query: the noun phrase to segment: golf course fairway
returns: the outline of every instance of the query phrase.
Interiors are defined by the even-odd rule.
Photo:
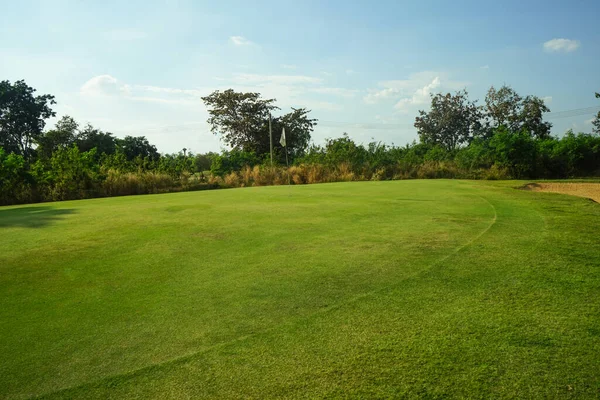
[[[0,208],[0,398],[96,399],[265,398],[598,398],[600,391],[600,205],[591,200],[559,194],[515,190],[522,183],[437,180],[416,180],[263,187],[72,201]]]

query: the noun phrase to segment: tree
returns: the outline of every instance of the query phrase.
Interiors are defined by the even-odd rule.
[[[485,100],[486,105],[485,107],[486,115],[491,121],[491,128],[495,129],[501,126],[505,127],[512,131],[518,131],[520,107],[521,107],[522,97],[516,93],[516,91],[508,86],[504,85],[498,90],[493,86],[491,86],[487,93]]]
[[[520,130],[525,130],[535,137],[542,139],[549,138],[552,125],[551,123],[543,121],[543,113],[550,112],[550,109],[545,105],[544,101],[536,96],[526,96],[522,103],[522,107],[520,115]]]
[[[137,157],[144,158],[148,158],[152,160],[156,160],[160,157],[156,147],[150,144],[148,140],[143,136],[135,137],[127,136],[122,139],[116,139],[116,142],[119,147],[124,153],[127,159],[127,160],[131,161]]]
[[[310,143],[311,135],[318,121],[309,117],[310,110],[303,108],[298,109],[292,108],[293,111],[281,117],[273,118],[272,124],[274,152],[274,156],[278,162],[284,163],[285,159],[285,150],[280,146],[279,141],[284,127],[286,132],[286,145],[289,158],[291,162],[304,155]],[[265,128],[259,136],[260,142],[258,148],[257,155],[262,156],[269,154],[270,150],[268,123]]]
[[[551,123],[543,122],[543,114],[551,110],[545,105],[544,100],[534,96],[521,97],[516,91],[509,86],[503,85],[500,89],[496,89],[492,86],[488,91],[485,101],[485,114],[490,129],[488,133],[502,126],[504,126],[513,132],[518,132],[525,129],[533,136],[541,138],[546,138],[550,136]]]
[[[215,134],[220,134],[224,142],[234,150],[254,153],[260,158],[266,157],[270,152],[269,129],[269,117],[272,111],[280,109],[274,104],[274,99],[265,100],[257,93],[239,93],[230,89],[223,92],[217,91],[206,97],[202,98],[209,110],[209,117],[207,121],[211,126],[211,131]],[[292,107],[292,112],[279,117],[273,117],[271,123],[273,135],[274,155],[279,162],[283,162],[285,158],[284,149],[278,144],[284,127],[286,131],[287,150],[291,161],[304,154],[310,141],[311,134],[318,121],[309,117],[310,110],[303,108],[296,109]]]
[[[482,129],[482,117],[480,107],[468,100],[468,92],[465,90],[456,92],[454,95],[448,93],[444,95],[440,93],[435,95],[431,94],[431,109],[428,113],[419,109],[419,116],[416,117],[414,125],[418,132],[421,142],[428,144],[438,145],[450,151],[456,149],[461,145],[468,142],[474,137],[479,135]]]
[[[600,110],[592,122],[593,127],[593,132],[600,135]],[[598,98],[600,98],[600,93],[595,93],[595,97]]]
[[[268,123],[269,116],[272,111],[279,108],[274,105],[275,99],[261,99],[260,93],[239,93],[231,89],[221,92],[217,90],[208,96],[202,98],[208,109],[209,117],[207,121],[211,126],[211,133],[220,134],[223,141],[232,148],[238,150],[258,152],[258,148],[262,141],[260,137]]]
[[[78,124],[71,116],[63,116],[57,123],[54,129],[48,131],[42,134],[37,140],[38,147],[37,150],[39,156],[46,159],[50,158],[54,152],[61,148],[67,148],[72,146],[75,142],[78,132]]]
[[[87,152],[94,148],[97,148],[97,154],[113,154],[116,150],[116,138],[113,137],[111,133],[105,132],[95,128],[90,123],[77,135],[76,142],[77,146],[81,152]]]
[[[28,161],[33,153],[33,145],[42,135],[45,124],[45,120],[56,115],[49,106],[55,104],[54,96],[47,94],[34,97],[36,90],[28,85],[22,79],[12,84],[8,80],[0,82],[0,145],[8,152],[14,152],[24,156]]]

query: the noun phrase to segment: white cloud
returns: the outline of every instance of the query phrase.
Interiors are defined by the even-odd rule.
[[[81,94],[87,97],[110,97],[113,104],[117,100],[172,105],[178,105],[198,107],[202,106],[201,97],[207,95],[215,89],[224,90],[231,88],[237,91],[250,92],[259,92],[266,98],[276,98],[280,107],[306,107],[310,109],[315,109],[331,111],[338,111],[342,109],[342,105],[338,103],[339,99],[349,99],[356,96],[359,91],[352,89],[324,86],[324,78],[300,75],[270,75],[248,74],[235,74],[228,78],[219,78],[219,87],[203,88],[190,88],[186,89],[145,85],[126,84],[109,75],[102,75],[94,77],[83,84],[80,90]]]
[[[242,36],[232,36],[228,39],[236,46],[250,46],[255,44],[251,41]]]
[[[369,89],[367,94],[363,99],[365,103],[370,104],[393,100],[401,105],[396,107],[412,104],[422,104],[423,90],[428,90],[425,96],[427,103],[429,100],[429,94],[433,89],[442,88],[445,90],[459,90],[467,86],[467,82],[455,81],[450,79],[446,73],[430,71],[424,71],[411,74],[408,79],[396,80],[391,80],[379,82],[380,89]]]
[[[296,65],[288,64],[282,64],[281,67],[285,69],[293,70],[297,69],[297,66]]]
[[[485,66],[481,66],[480,69],[487,70],[490,68],[489,65],[483,65]]]
[[[84,83],[80,89],[80,93],[87,96],[94,96],[113,95],[126,88],[118,83],[117,79],[109,75],[101,75],[92,78]]]
[[[388,88],[380,90],[373,90],[363,98],[364,102],[368,104],[373,104],[377,103],[382,100],[396,97],[402,93],[400,89],[394,88]]]
[[[139,30],[133,29],[117,29],[106,32],[104,35],[107,39],[118,41],[131,41],[145,39],[148,35],[144,32]]]
[[[576,40],[567,39],[561,38],[555,38],[544,43],[543,47],[546,52],[560,52],[567,53],[572,52],[576,50],[580,47],[580,42]]]
[[[553,98],[552,96],[546,96],[541,99],[547,104],[550,104],[552,102]]]
[[[357,74],[355,73],[357,72],[351,69],[348,69],[344,72],[346,72],[346,74],[350,76],[351,75]]]
[[[431,82],[423,87],[416,90],[410,98],[405,98],[396,103],[397,104],[393,107],[398,110],[404,110],[407,105],[420,105],[429,103],[430,94],[432,91],[440,87],[441,82],[439,77],[435,77]]]
[[[198,105],[200,98],[206,92],[196,89],[184,89],[160,87],[144,85],[132,85],[119,82],[117,79],[109,75],[101,75],[92,78],[83,84],[79,91],[83,96],[90,97],[98,97],[117,96],[127,100],[158,103],[168,104],[191,105]]]

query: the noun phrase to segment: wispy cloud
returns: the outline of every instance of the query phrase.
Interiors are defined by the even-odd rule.
[[[394,108],[402,111],[409,105],[420,105],[427,104],[429,101],[430,94],[436,89],[440,87],[441,82],[439,77],[435,77],[431,82],[423,87],[416,90],[411,97],[402,99],[395,104]]]
[[[281,67],[285,69],[293,70],[297,69],[297,66],[292,64],[282,64]]]
[[[236,46],[251,46],[256,44],[242,36],[231,36],[229,39],[231,43],[232,43]]]
[[[350,76],[356,74],[356,73],[357,72],[352,69],[348,69],[345,71],[348,76]]]
[[[215,89],[224,90],[232,87],[235,91],[252,92],[259,92],[266,98],[276,98],[282,107],[292,106],[331,111],[340,111],[342,107],[338,100],[355,97],[359,91],[352,89],[324,86],[324,78],[300,75],[270,75],[248,74],[235,74],[227,78],[218,78],[220,85]],[[135,85],[122,82],[110,75],[100,75],[90,79],[81,86],[80,91],[81,95],[90,98],[107,98],[149,103],[172,105],[182,105],[198,107],[202,102],[201,98],[216,88],[176,88],[147,85]]]
[[[546,52],[557,52],[568,53],[572,52],[576,50],[580,47],[580,42],[576,40],[567,39],[561,38],[555,38],[544,43],[543,47]]]
[[[80,93],[87,96],[98,96],[113,95],[118,93],[124,91],[125,87],[119,83],[117,79],[109,75],[101,75],[94,77],[84,83],[80,89]]]
[[[483,65],[485,66],[481,66],[480,69],[487,70],[491,67],[488,65]]]
[[[370,104],[375,104],[381,101],[389,98],[393,98],[398,96],[402,93],[400,89],[394,88],[387,88],[379,90],[373,90],[368,94],[363,99],[365,103]]]
[[[116,29],[105,32],[104,36],[109,40],[120,41],[132,41],[144,39],[148,37],[146,32],[135,29],[128,28],[126,29]]]
[[[445,90],[458,90],[467,86],[466,82],[457,81],[450,79],[447,73],[431,71],[421,71],[410,75],[408,79],[396,80],[391,80],[379,82],[380,89],[369,89],[368,93],[362,100],[369,105],[392,100],[396,102],[396,109],[400,109],[410,105],[415,105],[422,104],[429,101],[429,93],[435,89],[442,88]]]
[[[127,100],[167,104],[190,105],[198,105],[200,98],[206,92],[196,89],[183,89],[151,86],[145,85],[132,85],[121,82],[111,75],[101,75],[92,78],[83,84],[80,89],[80,94],[86,97],[104,98],[109,97],[119,97]]]

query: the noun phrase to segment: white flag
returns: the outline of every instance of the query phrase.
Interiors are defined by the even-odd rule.
[[[286,147],[286,143],[285,128],[283,128],[282,133],[280,140],[280,144],[284,147]]]

